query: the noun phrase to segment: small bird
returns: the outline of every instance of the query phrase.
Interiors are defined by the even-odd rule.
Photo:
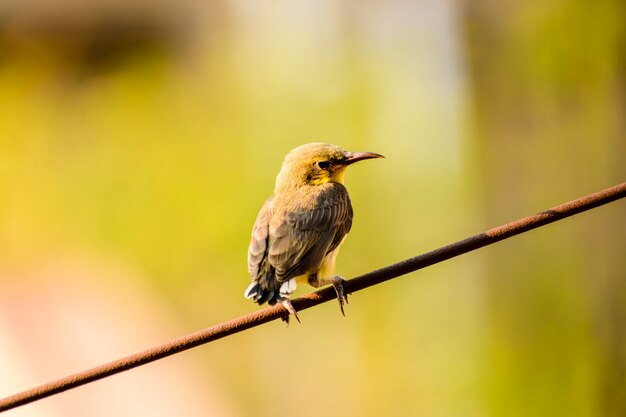
[[[335,274],[335,262],[340,247],[351,228],[353,212],[349,195],[343,184],[346,167],[358,161],[374,158],[384,158],[380,154],[369,152],[349,152],[336,145],[321,143],[309,143],[295,148],[287,154],[277,177],[274,192],[261,208],[253,228],[248,254],[248,268],[252,282],[245,291],[244,296],[252,299],[260,305],[267,302],[271,305],[281,302],[288,312],[300,321],[296,312],[289,299],[298,283],[307,282],[315,288],[330,284],[334,286],[342,313],[347,299],[343,289],[343,278]]]

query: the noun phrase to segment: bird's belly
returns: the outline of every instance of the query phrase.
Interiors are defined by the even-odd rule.
[[[335,269],[336,259],[340,248],[340,244],[336,249],[327,254],[324,258],[317,273],[319,280],[323,280],[327,278],[331,277],[335,275]]]
[[[335,269],[336,259],[340,248],[344,241],[347,236],[346,234],[342,240],[340,244],[330,253],[326,254],[318,268],[305,274],[295,277],[296,283],[299,284],[308,283],[310,276],[315,275],[318,281],[325,281],[326,278],[331,278],[335,276]]]
[[[296,283],[301,284],[306,283],[308,282],[308,278],[309,274],[305,274],[303,275],[302,275],[295,277]]]
[[[336,276],[335,269],[336,259],[340,249],[347,236],[346,234],[342,240],[340,244],[331,252],[326,255],[323,260],[317,272],[318,279],[322,280]]]
[[[339,245],[336,249],[326,255],[323,260],[317,271],[312,271],[309,273],[295,277],[296,283],[300,284],[307,283],[310,275],[316,275],[318,280],[322,281],[326,278],[335,277],[335,266],[337,255],[339,251]]]

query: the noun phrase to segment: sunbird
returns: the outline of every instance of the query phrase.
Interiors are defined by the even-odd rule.
[[[245,291],[244,296],[252,299],[260,305],[266,302],[272,306],[279,302],[300,322],[297,313],[289,299],[296,288],[297,283],[308,283],[315,288],[330,284],[334,286],[342,314],[347,298],[343,288],[344,278],[335,274],[335,262],[340,247],[352,226],[353,211],[349,195],[343,183],[346,167],[361,160],[384,157],[374,152],[349,152],[336,145],[321,143],[309,143],[291,150],[286,156],[276,180],[274,191],[262,207],[255,221],[248,252],[248,268],[252,282]]]

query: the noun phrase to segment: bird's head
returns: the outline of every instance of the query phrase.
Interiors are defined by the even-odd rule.
[[[362,160],[374,158],[384,158],[380,154],[369,152],[349,152],[336,145],[321,143],[309,143],[298,147],[290,151],[286,156],[276,181],[276,190],[298,187],[308,185],[320,185],[330,182],[343,183],[345,170],[348,165]]]

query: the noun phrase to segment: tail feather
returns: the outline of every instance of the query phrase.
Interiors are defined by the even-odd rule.
[[[269,305],[273,305],[280,301],[279,296],[277,292],[270,289],[262,288],[258,282],[252,282],[248,287],[244,293],[244,297],[249,299],[252,298],[254,302],[260,305],[264,304],[266,301]]]
[[[244,293],[244,298],[249,299],[256,296],[256,295],[260,290],[259,284],[256,282],[252,282],[247,288]]]
[[[248,299],[253,299],[253,301],[260,305],[264,304],[266,302],[270,305],[274,305],[278,302],[280,302],[288,298],[295,289],[296,287],[295,279],[292,279],[279,285],[279,287],[275,289],[271,288],[265,288],[258,282],[254,281],[248,286],[244,293],[244,297]]]

